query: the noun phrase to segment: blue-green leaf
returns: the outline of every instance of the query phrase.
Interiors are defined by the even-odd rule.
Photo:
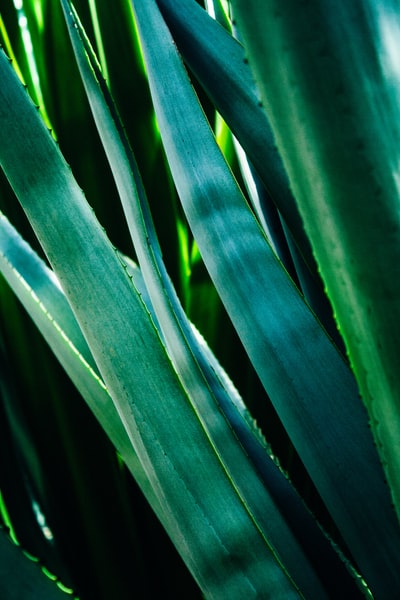
[[[266,531],[270,530],[259,512],[249,486],[249,472],[255,464],[269,491],[279,477],[273,475],[277,467],[270,465],[271,460],[240,399],[226,380],[220,368],[201,345],[184,313],[165,269],[138,168],[96,59],[72,6],[65,0],[63,4],[72,43],[97,126],[119,190],[134,244],[157,318],[168,350],[180,379],[191,397],[192,404],[213,442],[222,462],[235,483],[242,492],[250,509],[254,511],[258,522]],[[229,435],[222,435],[222,429],[214,438],[213,429],[216,410],[221,410],[248,455],[251,462],[242,461],[241,455],[237,453],[236,440]],[[301,570],[296,568],[300,564],[284,551],[284,535],[282,530],[278,537],[271,538],[283,561],[297,581]],[[310,546],[306,540],[310,537],[313,526],[303,508],[298,508],[304,515],[305,522],[309,523],[308,534],[303,537],[303,547]],[[293,493],[285,481],[286,494],[296,503]],[[285,517],[290,520],[290,510]],[[318,545],[314,538],[314,546]]]
[[[225,163],[194,94],[180,57],[155,2],[148,0],[134,3],[157,117],[171,168],[184,209],[206,265],[260,377],[307,469],[365,576],[382,579],[382,572],[387,573],[387,580],[397,580],[398,574],[400,532],[363,406],[352,374],[283,270],[246,204]],[[379,540],[380,548],[386,547],[383,554],[371,554],[368,548],[371,539]]]
[[[177,377],[148,313],[115,251],[85,201],[58,149],[4,55],[0,54],[1,77],[7,84],[0,90],[0,161],[42,244],[71,305],[101,374],[115,404],[155,495],[163,506],[167,531],[206,595],[217,598],[236,597],[268,591],[276,598],[298,598],[298,590],[259,526],[241,493],[216,452],[213,440],[231,431],[222,415],[216,411],[213,439],[205,431]],[[250,492],[258,499],[258,515],[273,513],[270,523],[272,533],[281,524],[292,549],[287,552],[303,556],[302,550],[291,535],[254,471],[249,469],[246,474]],[[318,580],[308,568],[309,587],[319,590]]]
[[[183,58],[203,86],[246,152],[250,165],[256,181],[251,184],[259,190],[255,195],[254,209],[261,223],[265,223],[268,236],[284,265],[295,281],[300,283],[301,289],[310,305],[339,348],[345,353],[342,341],[333,318],[332,309],[326,296],[308,238],[305,234],[301,218],[280,156],[277,151],[271,127],[259,99],[259,94],[251,74],[243,46],[204,12],[195,0],[185,0],[178,5],[171,0],[157,0],[160,6]],[[294,270],[292,257],[296,266]]]
[[[232,1],[247,49],[291,183],[344,337],[363,398],[371,417],[371,425],[400,518],[399,450],[400,426],[398,403],[400,391],[399,345],[400,335],[399,287],[400,231],[399,189],[400,91],[398,71],[400,15],[398,2],[392,0],[336,2],[334,18],[331,4],[325,1],[309,2],[299,12],[297,2],[287,2],[279,8],[274,1]]]
[[[98,420],[141,487],[150,489],[146,478],[111,398],[101,377],[96,364],[64,294],[53,272],[48,268],[22,239],[3,214],[0,213],[0,271],[24,306],[48,343],[52,350]]]
[[[9,537],[5,530],[0,525],[0,596],[9,600],[71,600],[72,597],[70,589],[68,594],[59,587],[54,577],[49,578],[45,573],[38,561],[25,554],[22,548],[17,546]]]

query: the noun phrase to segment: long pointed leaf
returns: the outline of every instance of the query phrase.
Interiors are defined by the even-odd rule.
[[[257,211],[267,218],[278,207],[280,213],[274,218],[279,219],[282,214],[289,231],[291,245],[297,255],[298,274],[305,296],[318,317],[337,344],[342,349],[343,343],[337,330],[329,301],[326,296],[309,241],[305,233],[301,218],[280,156],[277,152],[272,130],[259,99],[259,93],[250,72],[244,47],[208,16],[194,0],[184,0],[179,6],[172,0],[157,0],[180,50],[186,62],[198,78],[242,145],[256,170],[256,175],[264,183],[263,200]],[[283,262],[290,273],[291,260]]]
[[[182,383],[192,396],[192,403],[214,443],[223,463],[237,486],[243,492],[250,510],[254,511],[259,525],[270,531],[256,507],[255,496],[251,494],[249,473],[252,466],[242,460],[236,449],[236,440],[219,432],[218,438],[213,438],[214,411],[220,406],[249,457],[256,463],[258,472],[263,476],[266,487],[271,486],[271,461],[245,413],[244,408],[234,394],[230,394],[230,387],[224,388],[215,376],[218,372],[204,354],[182,309],[165,269],[137,166],[106,85],[103,79],[95,57],[72,6],[67,0],[62,1],[75,53],[95,119],[118,186],[135,247],[147,286],[170,354]],[[281,530],[278,538],[271,538],[284,562],[297,581],[295,573],[305,572],[304,566],[295,570],[300,563],[283,550],[289,546]]]
[[[229,172],[196,99],[170,34],[154,1],[133,2],[139,26],[156,112],[168,157],[182,203],[208,269],[248,352],[298,451],[365,576],[369,575],[379,588],[397,584],[400,534],[364,409],[359,399],[356,385],[351,373],[283,271],[246,204]],[[386,552],[372,556],[367,546],[373,537]]]
[[[137,458],[109,395],[94,369],[89,366],[91,356],[71,310],[56,282],[53,274],[36,256],[8,222],[5,217],[0,216],[0,270],[14,290],[80,391],[91,409],[118,450],[161,521],[165,522],[163,510],[152,490],[140,463]],[[341,596],[349,594],[356,599],[360,593],[355,580],[346,569],[317,525],[283,475],[278,473],[277,467],[263,457],[264,463],[263,467],[265,480],[272,485],[271,492],[280,510],[303,546],[305,552],[318,569],[319,576],[325,582],[326,588]],[[134,279],[142,286],[136,268]],[[210,360],[217,371],[218,367],[210,354]]]
[[[254,427],[243,403],[231,385],[224,385],[225,378],[218,377],[218,370],[210,361],[183,310],[165,267],[137,164],[120,122],[114,105],[101,74],[95,57],[77,17],[68,1],[62,0],[75,53],[95,119],[119,190],[133,241],[151,301],[163,334],[166,345],[182,383],[192,396],[192,400],[206,427],[209,414],[212,423],[214,410],[218,404],[227,416],[236,434],[248,453],[256,461],[270,459],[262,450],[263,442]],[[229,469],[229,440],[215,440],[225,464]]]
[[[244,47],[203,10],[195,0],[184,0],[179,6],[172,0],[157,0],[185,60],[198,78],[246,152],[289,226],[304,258],[313,271],[315,263],[309,242],[305,234],[300,215],[291,192],[287,176],[281,159],[277,152],[273,134],[260,102],[259,94],[247,63]]]
[[[399,287],[400,228],[399,209],[399,94],[398,71],[400,16],[398,2],[338,2],[333,20],[329,2],[310,2],[299,11],[296,3],[288,2],[283,10],[277,11],[275,2],[246,2],[235,0],[232,4],[236,8],[251,59],[300,208],[341,326],[363,397],[371,416],[371,424],[400,516],[399,452],[400,426],[398,403],[400,389],[399,342],[400,338]]]
[[[11,541],[4,529],[0,526],[0,596],[9,600],[68,600],[72,598],[70,589],[67,593],[60,588],[54,580],[47,577],[38,562],[23,554],[23,550]]]
[[[0,74],[7,83],[0,91],[0,161],[46,252],[73,309],[106,384],[120,413],[133,445],[156,495],[165,508],[169,533],[204,592],[214,597],[241,597],[256,590],[268,590],[276,598],[299,597],[298,591],[256,524],[216,454],[177,378],[148,314],[114,250],[84,199],[59,151],[20,84],[5,56],[0,54]],[[216,429],[226,426],[216,412]],[[264,493],[262,501],[269,500]]]
[[[67,301],[52,271],[46,266],[20,237],[5,217],[0,212],[0,270],[36,324],[64,368],[84,398],[120,454],[142,489],[150,489],[147,481],[124,427],[98,371],[96,364]]]

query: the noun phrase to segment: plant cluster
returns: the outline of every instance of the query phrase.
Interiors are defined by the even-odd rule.
[[[2,597],[50,600],[72,595],[82,600],[174,597],[306,599],[397,599],[400,594],[400,417],[400,317],[399,104],[400,12],[394,0],[341,0],[333,6],[326,0],[113,0],[2,0],[0,11],[0,377],[0,590]]]

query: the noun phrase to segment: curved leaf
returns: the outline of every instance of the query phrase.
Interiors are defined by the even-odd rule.
[[[278,255],[293,279],[301,284],[301,289],[310,305],[332,338],[345,355],[342,341],[332,314],[332,309],[323,286],[308,238],[305,234],[301,218],[280,156],[277,151],[272,130],[259,99],[259,93],[250,72],[244,47],[208,16],[194,0],[185,0],[178,5],[171,0],[157,0],[183,57],[223,116],[245,150],[256,180],[256,200],[253,204],[261,223],[266,222],[273,234],[271,242],[275,240],[279,250]],[[296,270],[294,270],[290,252],[294,258]]]
[[[64,294],[52,272],[20,237],[4,215],[0,213],[0,271],[24,306],[73,382],[82,395],[141,487],[149,487],[126,431],[98,371],[96,364]]]
[[[400,532],[368,425],[366,413],[359,399],[356,385],[351,373],[281,267],[247,206],[224,161],[196,99],[170,34],[154,2],[134,2],[158,122],[171,168],[184,209],[207,267],[260,377],[307,469],[363,572],[384,586],[397,582]],[[373,537],[386,551],[378,556],[369,552],[368,543]]]
[[[156,496],[165,508],[168,532],[204,592],[214,597],[241,597],[256,590],[268,590],[277,598],[294,598],[299,596],[296,588],[266,540],[226,471],[180,384],[145,308],[115,252],[85,201],[67,166],[4,55],[0,54],[0,72],[6,84],[0,91],[0,161],[44,248],[72,307],[90,348]],[[274,527],[279,516],[261,485],[256,491],[265,512],[274,511]],[[215,437],[227,428],[225,420],[216,412]],[[292,539],[292,549],[296,550],[296,542]],[[247,475],[257,482],[249,470]]]
[[[179,4],[179,11],[174,0],[157,0],[180,50],[185,60],[205,89],[215,105],[244,149],[263,181],[265,186],[287,223],[300,250],[311,270],[315,271],[315,263],[309,242],[304,232],[302,221],[290,190],[289,183],[282,161],[277,151],[272,131],[260,101],[259,94],[247,63],[244,47],[203,10],[195,0],[185,0]]]
[[[296,1],[278,7],[276,2],[232,0],[248,52],[294,192],[340,324],[362,395],[371,417],[371,425],[400,517],[399,451],[400,425],[398,402],[400,392],[399,343],[400,339],[399,284],[400,245],[399,190],[400,90],[398,76],[400,13],[398,3],[391,0],[377,3],[372,1],[340,2],[335,4],[335,17],[331,18],[331,3],[320,0],[306,3],[299,12]]]
[[[39,563],[31,558],[24,554],[23,550],[11,541],[4,529],[0,526],[0,595],[8,600],[67,600],[72,598],[70,590],[63,591],[54,579],[46,576]]]
[[[160,520],[164,523],[166,519],[161,505],[150,487],[142,467],[129,441],[124,428],[104,385],[99,379],[93,360],[71,310],[56,281],[54,275],[30,249],[4,217],[0,216],[0,269],[30,314],[104,429],[120,453]],[[360,594],[356,581],[350,574],[301,502],[289,483],[271,461],[266,461],[264,456],[264,480],[270,483],[272,495],[289,525],[301,543],[305,552],[318,569],[319,577],[324,581],[327,588],[341,596],[349,594],[356,599]],[[137,268],[132,265],[130,269],[140,288],[143,284]],[[215,369],[219,370],[214,358],[209,353],[209,358]]]

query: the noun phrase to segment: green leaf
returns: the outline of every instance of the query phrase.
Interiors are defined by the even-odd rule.
[[[329,1],[308,2],[299,12],[297,3],[289,2],[278,8],[275,2],[233,0],[233,4],[248,52],[290,180],[343,334],[364,401],[371,417],[371,424],[397,509],[400,516],[399,451],[400,425],[398,402],[400,391],[399,348],[400,332],[399,284],[400,232],[398,171],[400,131],[399,127],[398,38],[400,19],[398,3],[390,0],[378,3],[369,1],[343,2],[336,3],[334,19]]]
[[[145,474],[129,442],[122,424],[104,387],[94,369],[88,368],[88,363],[78,349],[90,360],[84,340],[66,300],[62,301],[63,297],[53,275],[23,241],[3,216],[0,220],[0,269],[34,320],[60,361],[66,369],[108,435],[115,445],[161,521],[165,522],[163,509],[149,485]],[[351,593],[355,599],[360,593],[355,582],[333,549],[284,476],[278,473],[277,467],[261,453],[258,464],[265,481],[269,483],[274,500],[308,556],[318,570],[319,576],[329,590],[334,591],[339,595]],[[211,363],[218,373],[220,368],[211,354],[207,351]],[[140,275],[137,268],[133,268],[134,278],[142,287]],[[250,448],[256,455],[258,449]],[[71,347],[73,351],[71,360]]]
[[[134,573],[137,590],[145,592],[148,582],[153,587],[150,571],[145,568],[143,554],[137,550],[143,521],[152,517],[135,485],[127,477],[111,445],[65,374],[56,362],[30,320],[20,307],[4,281],[0,276],[1,328],[4,332],[6,356],[1,358],[0,363],[5,370],[2,383],[10,385],[0,393],[6,419],[2,417],[0,486],[18,539],[22,546],[37,557],[65,583],[84,596],[88,593],[107,598],[113,589],[121,599],[129,596],[129,583]],[[47,320],[43,305],[33,298],[29,287],[21,280],[19,285],[43,318]],[[56,333],[71,362],[75,356],[59,329]],[[3,432],[8,422],[11,435],[6,439]],[[99,568],[106,562],[111,563],[106,571]],[[44,529],[41,515],[44,515],[48,529]],[[101,395],[97,399],[99,411],[103,399]],[[14,450],[18,460],[11,462]],[[46,531],[52,532],[50,542]],[[41,281],[38,292],[44,287]],[[14,279],[19,275],[13,270]]]
[[[179,11],[174,0],[157,0],[185,61],[196,76],[240,143],[262,179],[267,189],[288,225],[300,250],[311,270],[315,270],[315,263],[309,242],[305,234],[300,216],[289,186],[288,179],[281,159],[277,151],[272,131],[260,101],[259,94],[250,71],[243,46],[203,10],[195,0],[185,0],[179,4]]]
[[[76,177],[82,187],[100,222],[107,223],[109,237],[113,240],[118,240],[119,249],[130,254],[132,249],[124,217],[118,203],[118,196],[95,126],[91,117],[90,110],[74,59],[60,4],[51,0],[24,0],[24,10],[26,10],[29,30],[31,34],[34,54],[45,105],[54,134],[59,141],[63,154],[73,170]],[[88,4],[86,0],[81,3],[82,10],[90,23]],[[80,151],[76,152],[78,146]]]
[[[156,112],[168,158],[182,204],[206,265],[260,377],[306,467],[366,578],[370,577],[379,586],[390,586],[397,579],[400,532],[368,425],[366,413],[359,399],[356,385],[351,373],[281,267],[247,206],[224,161],[196,99],[169,32],[154,2],[148,1],[134,4]],[[386,549],[384,555],[371,555],[367,545],[372,538]]]
[[[64,294],[54,274],[21,238],[5,217],[0,212],[0,271],[24,306],[73,382],[102,426],[141,487],[151,490],[119,416],[99,373],[95,362]]]
[[[173,596],[183,592],[197,598],[196,584],[183,566],[178,555],[140,492],[117,462],[115,455],[85,410],[87,406],[74,406],[74,389],[66,386],[61,373],[55,371],[62,388],[55,399],[66,432],[62,431],[60,444],[63,448],[69,442],[73,447],[66,457],[57,455],[58,425],[45,401],[46,388],[40,391],[36,404],[31,408],[32,398],[28,398],[28,435],[38,420],[44,432],[45,456],[39,456],[40,464],[32,464],[35,450],[18,437],[18,451],[23,448],[29,459],[22,478],[34,473],[34,484],[38,478],[32,467],[38,466],[47,488],[43,510],[49,519],[53,535],[50,551],[46,554],[31,543],[31,537],[35,532],[32,521],[28,524],[23,511],[21,491],[17,486],[21,469],[11,472],[7,481],[3,477],[16,465],[10,464],[12,448],[1,427],[0,453],[7,460],[0,460],[0,485],[19,541],[66,583],[78,590],[80,594],[108,598],[115,592],[120,599],[131,597],[131,582],[134,577],[136,593],[145,596],[164,592]],[[119,452],[159,518],[163,520],[162,509],[151,490],[147,479],[110,397],[88,365],[91,356],[85,353],[87,346],[69,306],[53,274],[38,258],[3,216],[0,220],[0,269],[45,337],[51,348],[85,399],[87,404]],[[28,332],[28,342],[18,341],[25,345],[31,368],[39,370],[41,380],[48,383],[49,357],[44,367],[38,362],[37,344],[33,345],[35,331],[27,330],[28,321],[22,333]],[[13,314],[7,308],[3,313],[12,324],[12,333],[16,335],[16,323]],[[153,568],[160,560],[165,569],[154,582]],[[72,464],[74,477],[71,482],[69,456],[75,453],[79,466]],[[63,553],[63,561],[54,564],[55,544]],[[6,290],[0,275],[0,298],[3,302]],[[110,562],[109,567],[101,574],[98,565]],[[14,337],[7,345],[9,359],[13,342],[19,343]],[[132,266],[130,270],[138,283],[138,269]],[[26,509],[32,511],[32,488]],[[72,575],[66,577],[63,570],[70,565]],[[173,574],[177,568],[181,574],[178,582]],[[20,398],[13,397],[13,410]],[[48,464],[50,446],[52,463]],[[81,501],[90,513],[85,514]],[[39,538],[43,540],[43,533],[39,529]],[[53,434],[48,441],[48,429]],[[25,377],[28,368],[23,364]],[[153,546],[147,546],[150,537]]]
[[[184,312],[165,267],[143,185],[135,158],[125,135],[114,104],[101,73],[96,59],[79,21],[68,1],[63,4],[74,50],[96,123],[115,178],[147,290],[168,351],[181,382],[192,397],[192,401],[207,428],[207,414],[212,415],[219,405],[225,414],[229,414],[231,423],[239,439],[251,456],[251,447],[264,442],[253,438],[258,436],[242,401],[214,359],[211,365],[209,352],[205,353],[205,346],[198,338]],[[222,458],[227,454],[228,441],[217,442]],[[270,459],[265,451],[265,460]],[[228,466],[227,457],[223,462]]]
[[[45,573],[38,561],[31,558],[9,538],[5,530],[0,526],[0,595],[8,600],[65,600],[72,598],[70,590],[63,591],[58,585],[54,577],[49,578]]]
[[[245,594],[268,589],[274,597],[291,598],[299,595],[292,581],[269,545],[215,451],[214,445],[206,433],[179,382],[145,308],[113,248],[87,205],[67,166],[5,57],[0,55],[0,70],[7,83],[0,91],[0,161],[45,250],[72,307],[101,373],[122,418],[132,443],[155,493],[165,508],[168,532],[204,592],[214,597],[241,597]],[[268,514],[268,504],[275,514],[271,524],[276,525],[280,516],[250,469],[247,473],[250,491],[259,497],[259,513]],[[219,431],[226,433],[226,420],[216,411],[214,440]],[[303,554],[292,538],[291,551]],[[310,570],[310,585],[318,583]]]
[[[97,62],[86,36],[70,3],[62,1],[74,50],[96,123],[114,174],[144,277],[168,350],[181,381],[192,398],[192,403],[206,430],[212,439],[223,463],[240,490],[247,490],[250,465],[244,462],[243,466],[235,448],[236,442],[220,432],[218,438],[213,438],[214,412],[221,408],[246,452],[255,463],[260,474],[268,473],[265,480],[267,487],[271,485],[269,472],[264,463],[270,462],[270,458],[262,446],[240,400],[231,391],[232,387],[221,384],[227,380],[220,375],[221,369],[205,355],[182,309],[165,269],[138,168]],[[279,550],[286,565],[294,564],[293,558],[287,559],[283,551]],[[253,511],[251,495],[248,491],[245,495],[248,505]],[[274,540],[275,547],[282,548],[281,540]],[[258,516],[258,520],[261,526],[264,520]],[[294,575],[293,566],[290,572]]]
[[[122,120],[124,130],[135,145],[135,154],[145,187],[158,234],[163,250],[163,256],[172,280],[176,286],[179,294],[184,300],[187,283],[187,275],[182,254],[183,250],[178,239],[177,222],[178,213],[176,193],[164,154],[159,132],[154,116],[154,112],[147,81],[131,4],[128,0],[115,0],[111,4],[106,0],[99,0],[90,3],[95,8],[98,31],[96,43],[100,37],[106,60],[106,70],[103,69],[104,58],[101,59],[102,73],[112,94]],[[75,5],[81,17],[80,4]],[[91,32],[85,27],[89,38]],[[127,65],[129,65],[129,76],[127,76]],[[94,47],[100,48],[98,42]]]
[[[339,348],[344,350],[342,341],[333,318],[332,309],[326,296],[308,238],[305,234],[301,218],[291,190],[281,157],[277,152],[273,134],[259,98],[259,93],[250,72],[244,48],[228,33],[206,14],[194,0],[184,0],[179,6],[171,0],[157,0],[185,61],[199,80],[245,150],[250,163],[246,169],[255,171],[252,186],[258,188],[253,206],[261,222],[267,224],[266,230],[275,249],[279,249],[278,255],[294,280],[300,282],[302,291],[313,310]],[[294,258],[296,270],[294,270],[290,253]],[[281,214],[285,220],[281,224]]]

